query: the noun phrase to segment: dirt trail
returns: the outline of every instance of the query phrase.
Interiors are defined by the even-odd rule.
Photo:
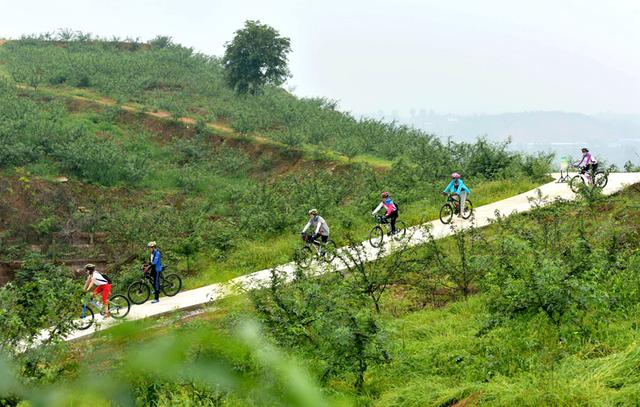
[[[174,297],[164,298],[157,304],[148,303],[133,307],[127,319],[132,320],[147,318],[177,311],[195,309],[203,306],[213,300],[219,299],[231,294],[238,288],[247,290],[262,286],[270,280],[270,269],[265,269],[254,273],[236,278],[225,284],[214,284],[183,292]],[[545,198],[543,205],[551,204],[558,198],[569,200],[575,200],[575,194],[571,192],[567,184],[552,182],[538,188],[516,196],[476,208],[474,212],[475,226],[482,227],[489,225],[494,217],[496,210],[507,216],[517,213],[527,212],[532,209],[531,199],[536,199],[539,190]],[[424,226],[428,226],[434,238],[439,239],[452,235],[453,231],[450,225],[444,225],[438,220],[426,224],[410,228],[407,235],[412,237],[408,243],[411,247],[428,241],[429,236],[425,231]],[[609,183],[603,192],[608,195],[619,191],[629,185],[640,183],[640,173],[612,173],[609,178]],[[379,249],[372,248],[369,243],[363,243],[367,261],[375,260],[380,255]],[[67,340],[71,340],[91,335],[95,328],[84,331],[78,331],[68,335]],[[291,278],[294,274],[295,266],[294,262],[278,266],[278,270],[287,273]],[[391,241],[385,241],[383,255],[388,255],[399,243]],[[469,221],[455,220],[454,225],[459,229],[469,228]],[[102,323],[104,329],[115,322]],[[332,265],[338,269],[344,268],[343,264]]]

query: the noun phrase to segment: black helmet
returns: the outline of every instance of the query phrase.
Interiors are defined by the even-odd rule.
[[[584,147],[582,147],[581,151],[584,152],[589,152],[588,148]]]

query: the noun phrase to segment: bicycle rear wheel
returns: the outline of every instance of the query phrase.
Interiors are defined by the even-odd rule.
[[[569,184],[570,188],[574,193],[578,193],[581,187],[585,185],[585,181],[584,180],[580,175],[576,175],[570,180]]]
[[[473,205],[471,201],[467,199],[465,202],[465,207],[463,212],[461,215],[463,219],[468,219],[473,213]]]
[[[130,285],[128,289],[128,296],[131,303],[138,305],[145,303],[150,297],[151,291],[149,285],[141,281],[139,281]]]
[[[109,312],[112,317],[117,319],[121,319],[125,317],[129,313],[130,309],[130,304],[129,299],[123,295],[118,294],[111,297],[108,302],[109,304]]]
[[[375,248],[379,248],[382,245],[384,237],[384,232],[381,226],[377,225],[371,229],[369,236],[369,241],[371,245]]]
[[[95,317],[93,312],[91,308],[86,307],[81,314],[79,319],[73,321],[73,325],[76,329],[81,330],[85,330],[89,328],[93,324]]]
[[[161,289],[163,293],[167,296],[171,297],[176,295],[180,291],[182,284],[180,277],[176,274],[169,274],[163,278]]]
[[[608,176],[605,172],[601,171],[599,171],[594,174],[594,186],[598,188],[603,188],[607,185],[608,181]]]
[[[445,203],[442,207],[440,211],[440,219],[443,224],[449,224],[452,220],[455,211],[453,205],[449,203]]]

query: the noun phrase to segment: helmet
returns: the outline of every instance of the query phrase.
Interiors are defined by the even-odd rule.
[[[581,151],[584,152],[589,152],[588,148],[584,147],[582,147]]]
[[[91,271],[95,270],[96,266],[93,264],[89,263],[84,266],[85,270]]]
[[[147,244],[147,245],[149,248],[153,247],[155,248],[156,246],[156,242],[154,241],[152,241]]]
[[[309,215],[317,215],[318,213],[317,209],[310,209],[308,212]]]
[[[451,178],[456,179],[457,179],[461,178],[460,174],[456,172],[455,172],[451,174]]]
[[[389,195],[389,192],[385,192],[387,191],[383,192],[382,191],[381,196],[382,198],[386,198],[389,197],[390,193]]]

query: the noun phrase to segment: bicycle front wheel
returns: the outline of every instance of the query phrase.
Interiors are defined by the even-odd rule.
[[[130,309],[130,303],[128,298],[120,294],[112,296],[109,300],[109,312],[112,317],[117,319],[121,319],[125,317],[129,313]]]
[[[93,324],[95,317],[93,312],[91,308],[87,307],[83,309],[83,310],[79,319],[78,320],[74,320],[73,325],[76,329],[81,330],[85,330],[89,328]]]
[[[171,297],[176,295],[180,291],[182,284],[180,277],[176,274],[168,274],[163,280],[161,289],[163,293],[167,296]]]
[[[141,281],[139,281],[130,285],[128,289],[128,296],[131,303],[138,305],[145,303],[150,297],[150,289],[149,285]]]
[[[377,225],[371,229],[369,236],[369,241],[371,245],[375,248],[379,248],[382,245],[384,237],[384,232],[381,226]]]
[[[323,246],[324,254],[324,260],[329,263],[330,263],[335,259],[337,252],[337,248],[336,243],[332,240],[328,240],[326,244]]]
[[[467,199],[465,202],[465,207],[463,212],[461,215],[463,219],[469,219],[473,213],[473,205],[471,201]]]
[[[305,268],[310,267],[314,257],[314,250],[308,246],[303,246],[298,252],[296,261],[300,267]]]
[[[598,188],[603,188],[607,185],[608,181],[608,176],[605,172],[599,171],[594,174],[594,186]]]
[[[442,207],[440,211],[440,219],[443,224],[449,224],[452,220],[454,213],[454,207],[449,203],[445,203]]]
[[[581,187],[585,185],[585,181],[584,180],[580,175],[576,175],[570,180],[569,184],[570,188],[574,193],[578,193]]]

